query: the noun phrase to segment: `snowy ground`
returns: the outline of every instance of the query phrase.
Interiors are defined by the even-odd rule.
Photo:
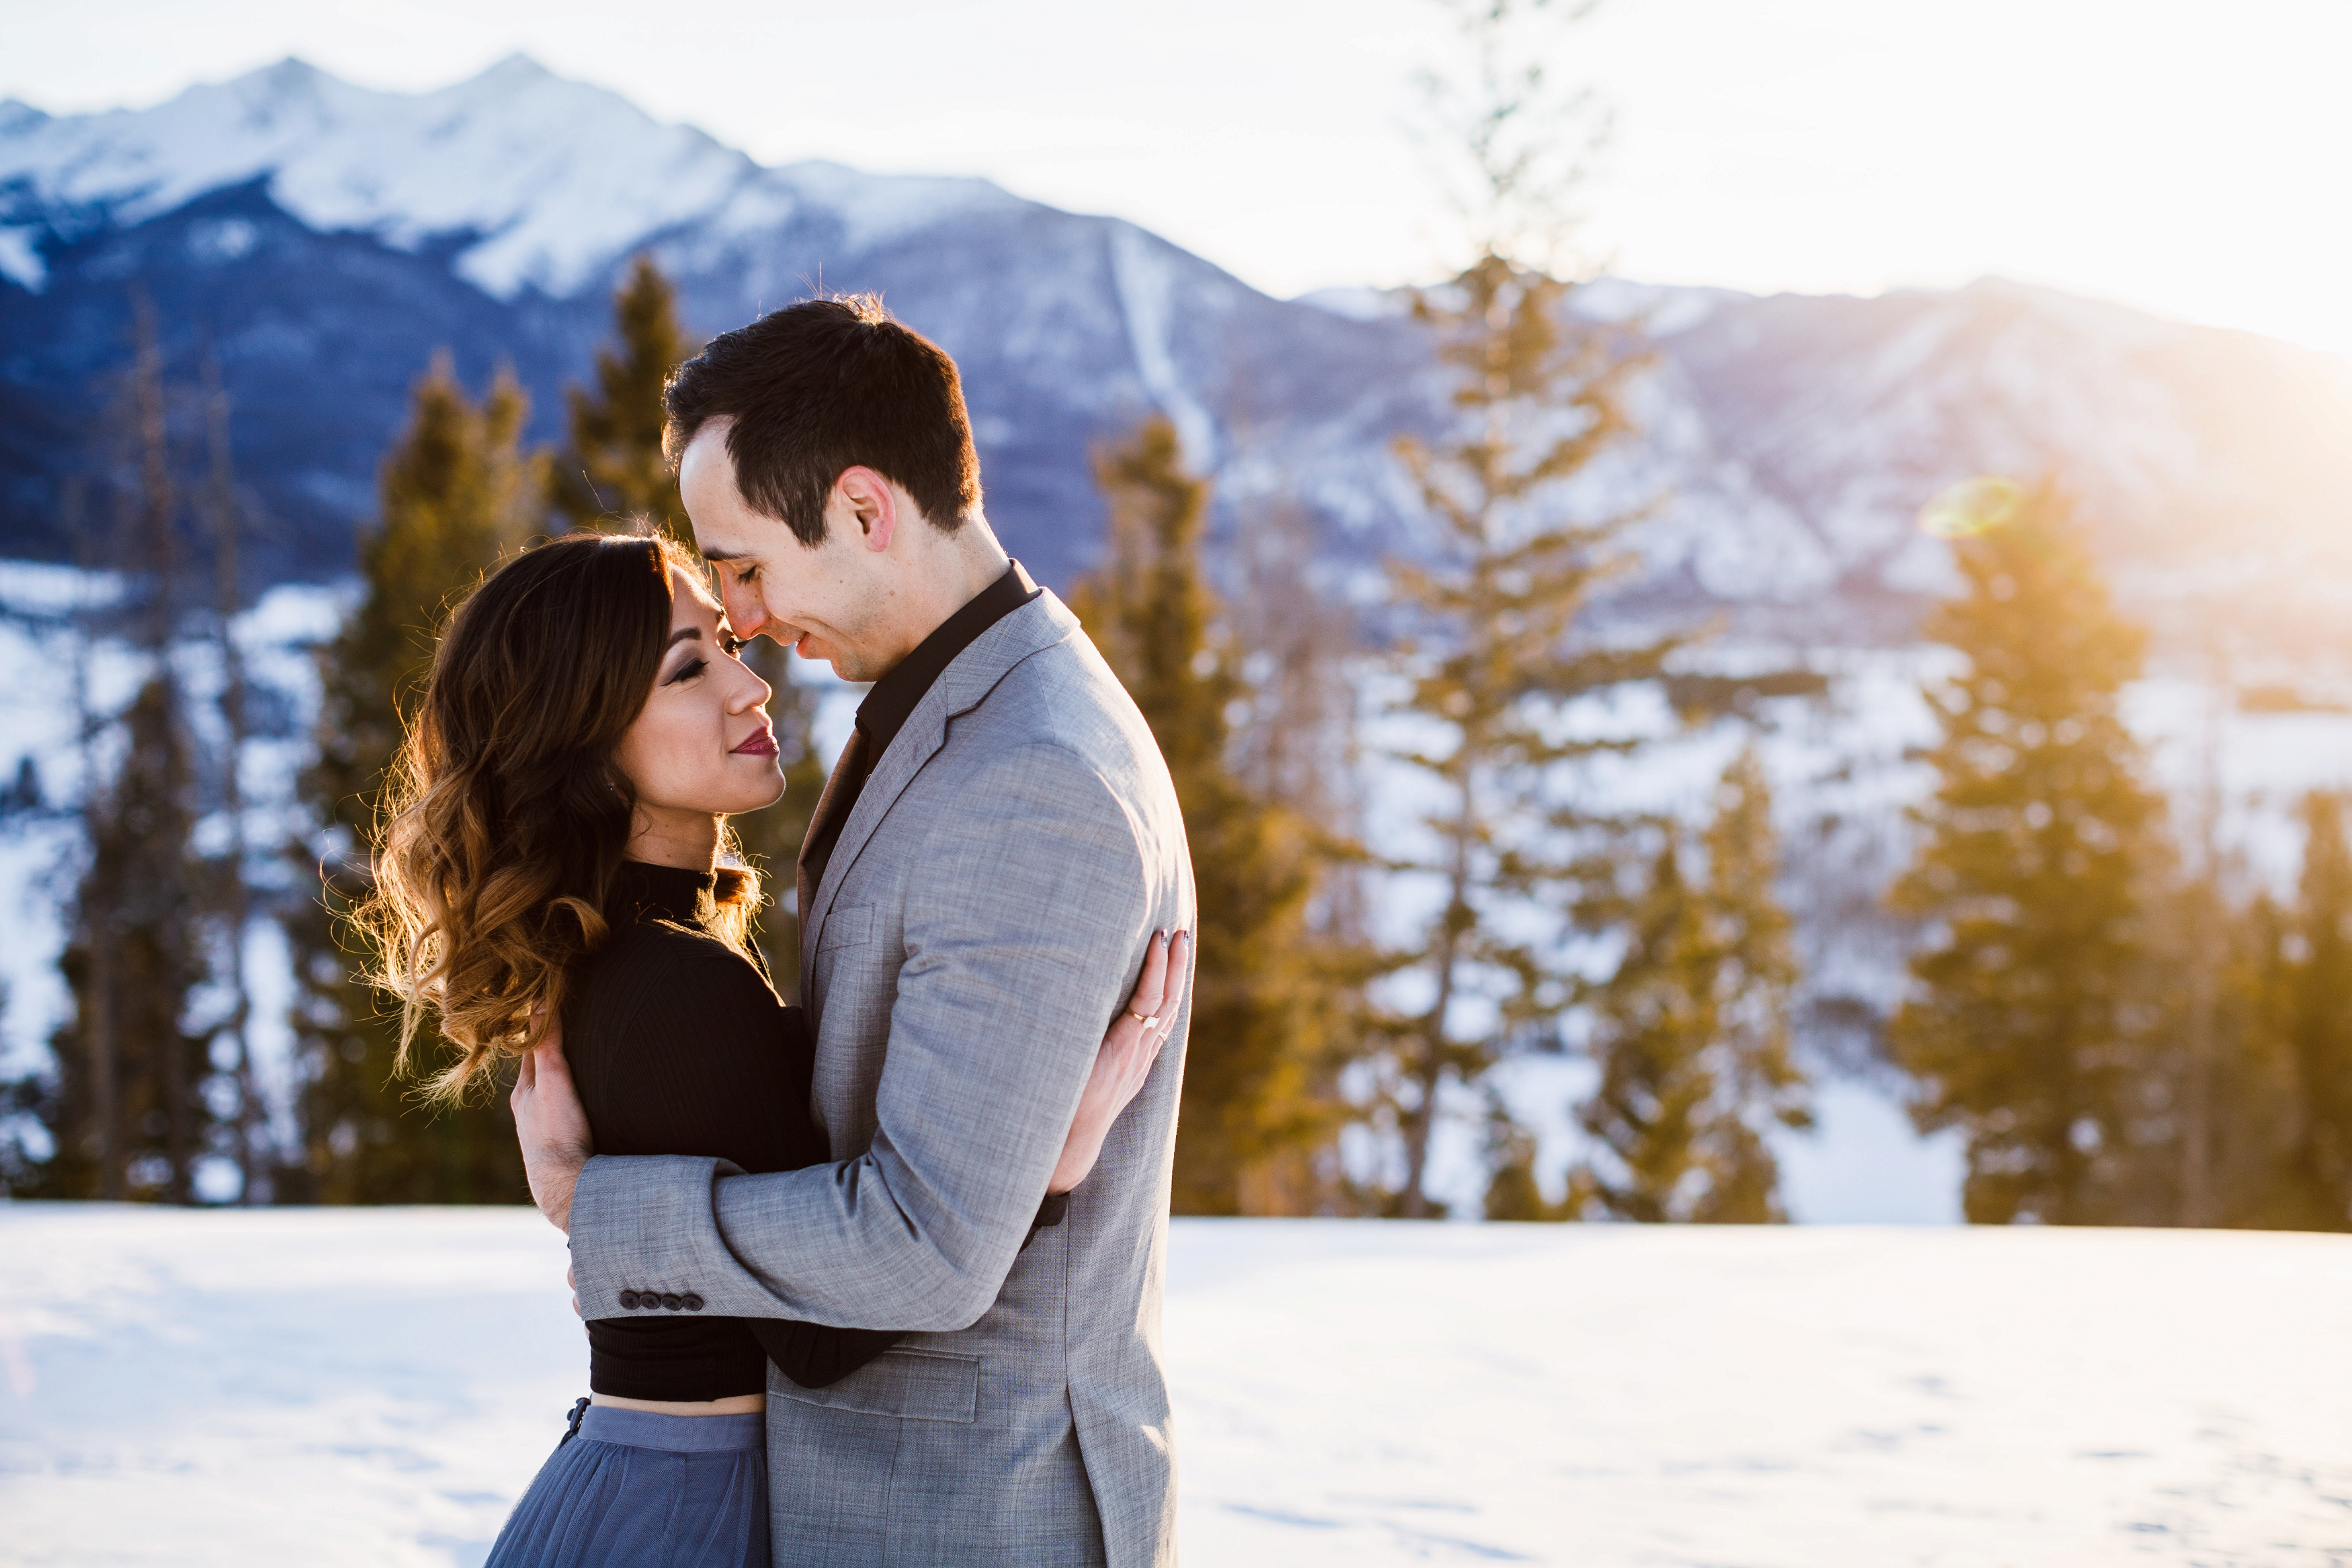
[[[2088,1231],[1677,1230],[1293,1221],[1193,1222],[1174,1226],[1166,1331],[1182,1469],[1184,1557],[1208,1568],[1472,1562],[1777,1568],[2162,1563],[2294,1567],[2352,1563],[2352,1412],[2342,1396],[2343,1347],[2352,1334],[2352,1240],[2315,1237]],[[0,1563],[437,1568],[476,1564],[581,1387],[585,1349],[560,1288],[561,1240],[527,1210],[167,1211],[0,1205]]]

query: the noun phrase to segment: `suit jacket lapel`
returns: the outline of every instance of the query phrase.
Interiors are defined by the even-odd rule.
[[[835,842],[814,899],[802,891],[802,995],[814,1027],[819,1010],[814,988],[814,962],[823,926],[843,879],[894,802],[945,741],[949,721],[977,706],[1010,670],[1034,653],[1060,642],[1077,630],[1076,618],[1047,590],[1035,600],[1003,618],[963,650],[933,684],[869,775]],[[826,803],[835,800],[839,765],[811,825],[823,819]]]

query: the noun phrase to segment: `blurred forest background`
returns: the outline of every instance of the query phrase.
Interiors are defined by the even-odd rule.
[[[1781,1163],[1834,1080],[1867,1080],[1963,1151],[1960,1208],[1970,1221],[2352,1228],[2352,846],[2344,792],[2321,787],[2241,800],[2227,784],[2231,715],[2338,713],[2221,608],[2109,580],[2144,492],[2026,444],[2015,467],[1896,468],[1906,561],[1933,550],[1936,570],[1846,598],[1851,578],[1746,607],[1672,549],[1674,488],[1652,457],[1676,428],[1658,392],[1672,322],[1612,283],[1574,243],[1591,107],[1510,47],[1531,6],[1463,5],[1466,65],[1427,98],[1469,235],[1455,276],[1359,310],[1402,370],[1367,397],[1363,361],[1272,362],[1244,301],[1187,350],[1236,365],[1213,412],[1139,348],[1142,397],[1106,402],[1071,427],[1093,493],[1081,514],[980,402],[992,365],[964,350],[996,517],[1045,496],[1100,535],[1033,550],[1144,711],[1178,781],[1202,891],[1200,977],[1176,1155],[1176,1212],[1757,1224],[1788,1218]],[[564,528],[690,528],[659,451],[662,381],[725,316],[694,309],[703,257],[644,245],[597,275],[594,360],[551,423],[514,369],[484,369],[449,315],[395,335],[407,398],[347,560],[310,561],[254,464],[274,461],[251,425],[299,419],[330,385],[232,391],[236,340],[176,304],[172,257],[76,284],[110,303],[76,327],[82,369],[55,436],[84,456],[15,489],[16,553],[53,563],[6,612],[71,674],[69,776],[24,757],[0,806],[0,831],[48,856],[64,930],[62,1018],[0,1107],[0,1178],[13,1196],[193,1203],[527,1202],[504,1105],[429,1113],[391,1067],[398,1026],[342,916],[365,890],[377,792],[442,619],[489,565]],[[784,803],[738,822],[747,851],[773,869],[792,861],[856,692],[759,643],[790,781]],[[2169,778],[2133,706],[2158,653],[2196,673]],[[155,218],[262,242],[243,188]],[[789,891],[760,934],[781,988],[798,967]],[[1338,444],[1287,412],[1322,399],[1369,438]],[[1131,313],[1151,269],[1118,236],[1108,252]],[[33,291],[5,285],[0,321],[29,322]],[[1720,497],[1711,527],[1737,533],[1751,519]],[[1371,494],[1392,527],[1349,526]],[[332,592],[272,600],[307,572]]]

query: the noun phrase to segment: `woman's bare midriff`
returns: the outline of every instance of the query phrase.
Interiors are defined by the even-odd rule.
[[[593,1394],[590,1400],[593,1405],[669,1416],[700,1416],[764,1413],[765,1394],[744,1395],[709,1401],[686,1402],[635,1399],[602,1394]]]

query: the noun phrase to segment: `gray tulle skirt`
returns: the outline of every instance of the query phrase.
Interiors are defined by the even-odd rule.
[[[541,1470],[500,1532],[484,1568],[770,1568],[764,1419],[760,1414],[681,1417],[590,1405]]]

